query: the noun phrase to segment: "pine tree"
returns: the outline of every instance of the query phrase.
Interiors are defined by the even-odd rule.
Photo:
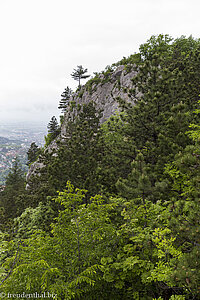
[[[177,236],[177,244],[182,250],[183,254],[176,265],[172,278],[173,282],[178,286],[184,287],[187,292],[189,297],[199,297],[200,293],[199,285],[200,279],[200,263],[199,265],[200,257],[199,247],[200,233],[200,221],[199,223],[200,206],[199,202],[200,192],[199,176],[200,170],[200,146],[199,142],[200,138],[200,128],[199,124],[192,124],[191,129],[188,133],[192,140],[190,145],[188,145],[180,152],[176,156],[174,161],[166,165],[165,172],[169,179],[170,184],[169,185],[168,192],[170,199],[165,203],[168,205],[170,212],[169,223],[174,235]],[[199,116],[199,109],[194,112]]]
[[[84,74],[87,73],[87,69],[85,69],[81,66],[83,65],[80,65],[76,67],[78,68],[73,70],[75,71],[71,74],[71,75],[73,79],[78,81],[79,83],[78,87],[80,87],[80,81],[81,79],[85,79],[91,76],[89,75]]]
[[[98,167],[98,182],[101,183],[102,190],[106,193],[110,193],[117,194],[116,183],[119,178],[126,178],[131,171],[131,163],[135,157],[136,153],[136,149],[134,144],[125,137],[124,132],[125,123],[122,119],[121,114],[116,114],[115,116],[111,116],[108,120],[101,125],[101,132],[100,139],[99,143],[102,150],[103,155]]]
[[[196,71],[200,66],[194,54],[197,50],[198,41],[194,41],[195,47],[191,48],[191,44],[184,41],[185,51],[182,55],[182,62],[176,57],[175,52],[180,46],[180,40],[172,43],[172,39],[167,36],[161,36],[151,38],[148,42],[140,47],[141,56],[143,61],[139,65],[135,67],[137,74],[133,79],[134,88],[129,91],[130,98],[135,99],[135,104],[131,105],[122,101],[122,106],[125,112],[123,116],[124,126],[124,139],[132,148],[132,145],[143,154],[146,165],[150,170],[149,175],[151,183],[155,186],[163,180],[162,187],[164,188],[166,177],[163,173],[164,166],[168,161],[173,161],[174,157],[179,151],[183,150],[190,140],[185,133],[188,129],[192,118],[191,111],[197,106],[198,86],[199,79]],[[195,59],[191,67],[191,57]],[[193,100],[189,99],[192,93]]]
[[[23,172],[21,167],[20,162],[18,158],[15,158],[14,162],[13,163],[11,169],[10,167],[10,171],[6,179],[6,186],[11,185],[15,185],[17,187],[18,184],[22,181],[23,177]]]
[[[48,133],[46,137],[45,138],[45,146],[47,146],[59,135],[60,131],[60,127],[55,116],[53,116],[48,124],[47,129],[48,127]]]
[[[68,86],[61,95],[62,98],[61,99],[59,103],[59,104],[58,108],[63,110],[62,111],[63,114],[66,110],[69,103],[69,101],[72,95],[72,91]]]
[[[48,129],[48,133],[54,134],[56,135],[58,131],[59,127],[57,120],[55,116],[53,116],[50,121],[47,127]]]
[[[144,158],[142,154],[143,153],[138,153],[138,154],[135,159],[131,164],[131,169],[132,167],[131,173],[129,174],[127,179],[122,179],[118,180],[117,185],[117,187],[121,196],[130,200],[131,199],[136,199],[140,201],[141,200],[143,204],[147,198],[152,194],[153,190],[148,174],[148,170],[145,164]]]
[[[99,141],[99,132],[101,112],[98,112],[92,102],[78,106],[72,107],[71,114],[69,112],[67,125],[65,129],[65,140],[59,145],[59,149],[57,153],[57,157],[54,158],[48,167],[49,177],[53,179],[55,186],[56,182],[60,188],[64,186],[67,180],[69,180],[77,187],[87,189],[93,194],[98,189],[97,185],[98,185],[96,177],[96,169],[99,161],[102,154],[99,150],[98,139]],[[78,114],[76,115],[77,110],[78,110]]]
[[[31,143],[30,147],[27,153],[28,159],[27,165],[29,166],[32,163],[36,160],[40,152],[40,148],[37,146],[35,142],[34,142],[32,143]]]
[[[99,161],[102,159],[103,154],[103,150],[99,148],[100,130],[100,119],[102,115],[101,112],[96,110],[95,105],[91,102],[87,104],[83,104],[82,106],[72,102],[68,109],[66,126],[63,132],[62,141],[57,141],[58,149],[55,156],[53,152],[49,153],[47,150],[39,160],[44,164],[44,168],[39,170],[39,176],[34,175],[32,179],[30,179],[30,191],[34,196],[36,203],[38,200],[45,201],[47,196],[55,196],[57,190],[62,190],[65,186],[67,180],[70,180],[74,186],[89,190],[88,197],[95,194],[99,189],[97,170]]]
[[[5,223],[9,222],[9,219],[12,219],[19,215],[23,210],[25,205],[24,192],[25,194],[25,180],[23,172],[18,158],[16,158],[14,162],[6,179],[6,186],[4,190],[1,194],[0,202],[0,206],[4,208]]]

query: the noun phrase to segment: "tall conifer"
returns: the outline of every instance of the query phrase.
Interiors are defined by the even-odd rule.
[[[58,108],[62,110],[62,114],[63,113],[67,110],[68,103],[69,105],[69,101],[72,95],[72,91],[67,85],[67,89],[66,87],[64,91],[61,95],[61,100],[60,100]]]

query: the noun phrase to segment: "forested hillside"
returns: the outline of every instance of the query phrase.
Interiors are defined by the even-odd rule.
[[[0,246],[0,291],[6,298],[8,293],[13,294],[51,294],[51,299],[111,300],[126,299],[146,300],[151,299],[200,299],[200,229],[199,225],[200,205],[200,80],[200,40],[183,37],[172,39],[168,35],[153,36],[144,44],[140,46],[139,52],[114,64],[101,73],[97,74],[83,86],[79,86],[75,93],[65,94],[66,100],[60,125],[52,118],[44,148],[38,150],[32,147],[29,153],[29,161],[32,171],[26,182],[18,160],[13,166],[7,178],[5,190],[0,193]],[[99,105],[94,96],[110,80],[115,91]],[[119,110],[108,118],[103,107],[111,98],[118,104],[113,106]],[[120,66],[130,82],[124,87],[116,70]]]

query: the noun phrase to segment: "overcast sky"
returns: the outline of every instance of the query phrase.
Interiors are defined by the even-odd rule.
[[[104,70],[106,66],[118,61],[124,56],[128,56],[138,51],[140,44],[146,42],[150,37],[161,33],[170,35],[175,38],[184,35],[199,38],[200,22],[199,12],[200,8],[200,0],[103,0],[99,1],[89,0],[0,0],[0,123],[17,120],[24,121],[40,120],[47,123],[53,115],[60,115],[57,107],[60,99],[60,95],[68,85],[74,90],[78,84],[69,76],[78,64],[88,69],[90,74]]]

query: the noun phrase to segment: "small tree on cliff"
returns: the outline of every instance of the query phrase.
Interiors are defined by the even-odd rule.
[[[80,65],[76,67],[78,68],[73,70],[75,71],[71,74],[71,75],[73,79],[78,81],[79,83],[79,88],[80,86],[80,81],[81,79],[85,79],[91,76],[84,73],[87,73],[88,70],[83,68],[82,65]]]
[[[28,159],[27,164],[28,166],[36,160],[40,152],[40,148],[37,146],[35,142],[33,142],[33,144],[32,142],[28,151],[27,150],[27,155]]]
[[[62,109],[62,113],[64,113],[66,111],[68,103],[72,94],[72,91],[67,85],[67,89],[66,87],[64,91],[61,95],[61,99],[59,103],[58,109]]]
[[[55,116],[53,116],[48,124],[47,129],[48,127],[48,133],[46,137],[45,135],[45,146],[47,146],[57,137],[60,132],[60,127]]]
[[[57,120],[55,116],[53,116],[50,121],[47,127],[48,129],[48,133],[50,133],[56,136],[58,131],[59,127]]]

